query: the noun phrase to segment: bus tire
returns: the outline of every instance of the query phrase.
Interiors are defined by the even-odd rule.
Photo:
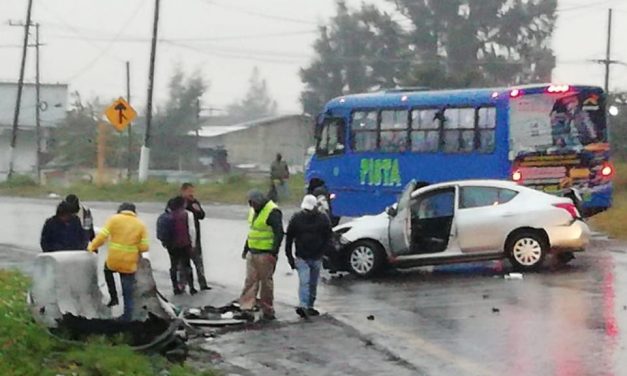
[[[527,272],[539,270],[543,263],[549,248],[548,242],[540,231],[529,230],[524,229],[513,233],[508,237],[506,245],[506,251],[514,270]]]
[[[381,270],[385,262],[385,252],[382,246],[378,243],[372,240],[358,240],[349,247],[347,254],[347,266],[349,271],[358,277],[367,278],[374,276]]]

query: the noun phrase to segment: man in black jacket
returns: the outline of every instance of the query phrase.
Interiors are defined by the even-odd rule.
[[[43,227],[41,235],[40,244],[43,252],[50,252],[68,250],[85,250],[88,243],[88,239],[84,230],[78,217],[73,215],[72,206],[63,200],[58,206],[56,211],[56,215],[47,219]]]
[[[194,185],[190,183],[183,183],[180,190],[180,194],[185,200],[185,209],[193,213],[194,217],[194,223],[196,231],[196,245],[192,251],[191,255],[191,259],[194,264],[197,273],[198,281],[201,290],[208,290],[212,289],[207,284],[204,269],[202,253],[201,233],[200,226],[200,220],[205,219],[205,213],[198,200],[194,197],[195,191]],[[190,287],[193,288],[193,281],[190,281]]]
[[[332,228],[328,217],[316,209],[317,199],[312,195],[305,195],[301,205],[302,210],[294,215],[289,222],[286,235],[286,254],[291,267],[298,270],[299,278],[299,296],[300,304],[296,311],[298,315],[304,318],[320,314],[314,307],[323,254],[330,243],[332,235]],[[296,261],[292,255],[292,243],[296,243]]]

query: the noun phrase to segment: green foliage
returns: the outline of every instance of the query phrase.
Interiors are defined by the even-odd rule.
[[[155,115],[151,130],[152,137],[151,154],[151,167],[165,169],[194,169],[198,163],[196,138],[188,133],[196,131],[200,128],[200,122],[198,118],[199,108],[199,100],[206,91],[208,86],[198,71],[187,77],[179,66],[172,76],[169,83],[169,98],[165,105],[165,110]]]
[[[167,370],[171,376],[187,376],[199,374],[188,367],[170,364],[163,358],[158,356],[148,357],[135,352],[127,345],[115,345],[108,340],[101,337],[95,337],[82,346],[69,346],[54,339],[38,324],[34,322],[26,304],[25,295],[30,281],[17,271],[0,270],[0,375],[24,376],[89,375],[129,375],[146,376],[158,374],[162,370]],[[210,371],[202,375],[214,375]]]
[[[17,174],[19,175],[14,175],[9,179],[3,182],[0,182],[0,187],[11,188],[24,188],[33,187],[37,185],[35,181],[31,176],[25,175],[21,175]]]
[[[229,117],[239,122],[243,122],[261,118],[275,115],[277,111],[277,102],[271,98],[268,91],[266,80],[261,78],[258,67],[254,67],[249,82],[249,88],[243,100],[229,105],[227,109]]]
[[[492,86],[547,81],[556,62],[549,44],[554,26],[557,0],[440,0],[388,0],[397,7],[392,14],[384,12],[371,5],[362,4],[358,10],[350,10],[343,1],[338,1],[336,16],[331,19],[330,26],[320,28],[320,35],[314,46],[316,56],[308,67],[299,71],[305,86],[301,99],[305,112],[314,114],[321,110],[323,104],[331,98],[345,94],[403,86],[426,86],[431,88],[464,87],[481,85]]]
[[[627,221],[627,163],[620,162],[615,164],[616,172],[615,178],[613,182],[613,203],[610,209],[602,213],[596,215],[590,219],[590,224],[596,229],[604,232],[610,235],[623,240],[627,239],[627,227],[624,226]]]

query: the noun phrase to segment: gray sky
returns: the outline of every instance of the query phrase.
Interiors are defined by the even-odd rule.
[[[161,0],[160,38],[165,39],[158,44],[155,98],[161,104],[166,97],[168,79],[177,63],[187,71],[200,70],[211,86],[203,101],[203,106],[221,108],[243,96],[248,86],[248,79],[254,66],[258,66],[268,83],[271,94],[279,103],[279,112],[300,112],[298,99],[302,86],[298,74],[299,68],[307,65],[312,55],[312,45],[317,35],[316,28],[334,14],[335,0]],[[42,61],[42,81],[68,83],[71,90],[78,90],[84,98],[100,97],[105,100],[125,95],[125,60],[131,63],[133,101],[138,109],[143,109],[145,101],[153,6],[155,0],[34,0],[33,21],[41,23]],[[603,85],[603,67],[586,60],[604,57],[607,7],[615,7],[614,20],[613,58],[627,61],[627,0],[559,0],[559,17],[553,43],[558,60],[553,81]],[[8,26],[8,20],[24,20],[28,0],[3,0],[0,6],[0,81],[17,81],[21,49],[15,47],[22,42],[23,29]],[[627,67],[614,65],[610,88],[627,89]],[[34,49],[29,54],[29,63],[26,76],[28,80],[34,79]],[[365,0],[388,6],[385,0]],[[358,6],[361,1],[347,1],[351,6]]]

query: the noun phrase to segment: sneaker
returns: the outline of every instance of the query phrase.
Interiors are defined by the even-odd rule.
[[[107,307],[113,307],[118,305],[119,303],[118,299],[116,298],[111,299],[110,301],[107,305]]]
[[[308,319],[309,318],[309,314],[307,309],[301,307],[297,307],[295,311],[300,317],[304,319]]]
[[[205,284],[206,285],[201,285],[200,288],[200,290],[204,291],[208,290],[212,290],[213,289],[209,286]]]
[[[253,312],[244,310],[245,311],[237,312],[236,315],[235,313],[233,318],[236,319],[250,321],[254,321],[255,319],[254,313]]]
[[[196,295],[198,292],[199,291],[194,288],[192,286],[189,291],[191,295]]]
[[[184,291],[179,288],[177,288],[173,290],[174,295],[180,295],[184,293]]]
[[[307,310],[307,314],[310,316],[319,316],[320,314],[321,313],[317,310],[313,308],[308,308]]]

